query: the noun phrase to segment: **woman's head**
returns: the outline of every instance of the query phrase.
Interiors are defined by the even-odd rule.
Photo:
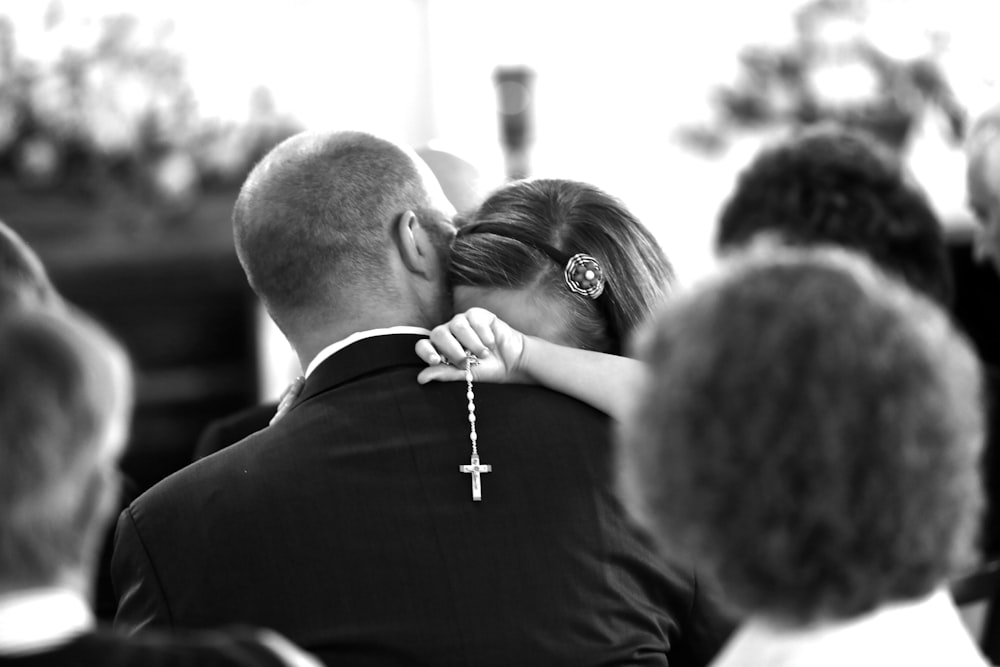
[[[670,290],[674,277],[670,263],[652,235],[620,201],[592,185],[568,180],[539,179],[514,182],[494,192],[474,213],[462,220],[453,246],[449,278],[454,291],[456,311],[476,305],[490,309],[524,332],[580,348],[620,354],[624,342]]]

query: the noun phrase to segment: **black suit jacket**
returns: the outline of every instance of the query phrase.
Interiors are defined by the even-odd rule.
[[[470,476],[458,471],[471,457],[464,383],[416,384],[421,362],[413,350],[417,335],[393,335],[358,341],[324,362],[310,377],[296,404],[280,422],[171,476],[138,499],[119,518],[112,574],[121,597],[117,623],[130,629],[147,625],[206,627],[238,622],[274,628],[323,659],[351,664],[508,665],[667,664],[706,664],[730,630],[689,572],[664,566],[642,535],[630,527],[613,493],[608,418],[575,400],[541,388],[506,385],[476,386],[480,455],[494,470],[483,477],[483,502],[472,502]]]
[[[268,403],[253,406],[219,419],[213,421],[202,431],[196,444],[193,459],[196,461],[223,449],[268,426],[277,409],[277,403]]]
[[[155,633],[127,637],[100,630],[76,638],[66,643],[38,652],[11,656],[0,654],[0,667],[258,667],[286,667],[286,663],[259,641],[250,637],[216,633],[181,634],[177,636]]]

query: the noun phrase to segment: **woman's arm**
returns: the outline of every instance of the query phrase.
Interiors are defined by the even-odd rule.
[[[473,377],[478,381],[506,383],[539,384],[582,401],[619,420],[625,415],[630,390],[641,374],[641,362],[625,357],[583,350],[556,344],[537,337],[521,334],[486,309],[472,308],[433,330],[430,339],[420,341],[416,348],[418,354],[430,366],[419,373],[418,382],[464,380],[466,350],[473,351],[481,362],[473,368]]]

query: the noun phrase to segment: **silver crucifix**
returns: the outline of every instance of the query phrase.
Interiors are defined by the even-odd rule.
[[[472,486],[472,499],[475,501],[481,501],[482,497],[481,488],[481,474],[491,472],[492,466],[488,464],[480,464],[480,460],[478,454],[473,454],[469,465],[459,465],[460,472],[471,474]]]

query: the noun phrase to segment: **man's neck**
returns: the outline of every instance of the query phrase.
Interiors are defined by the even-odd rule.
[[[306,369],[314,358],[327,347],[356,333],[366,331],[406,325],[423,326],[418,317],[407,317],[407,313],[397,312],[390,317],[373,316],[369,313],[356,317],[342,316],[332,321],[321,321],[303,322],[297,325],[294,332],[288,332],[288,339],[299,359],[302,369]],[[390,312],[386,309],[379,308],[379,312]]]
[[[355,342],[365,339],[379,336],[404,334],[428,336],[431,332],[424,327],[401,326],[372,329],[360,332],[356,332],[344,338],[329,345],[315,355],[305,367],[304,373],[307,378],[317,366],[330,357]]]

